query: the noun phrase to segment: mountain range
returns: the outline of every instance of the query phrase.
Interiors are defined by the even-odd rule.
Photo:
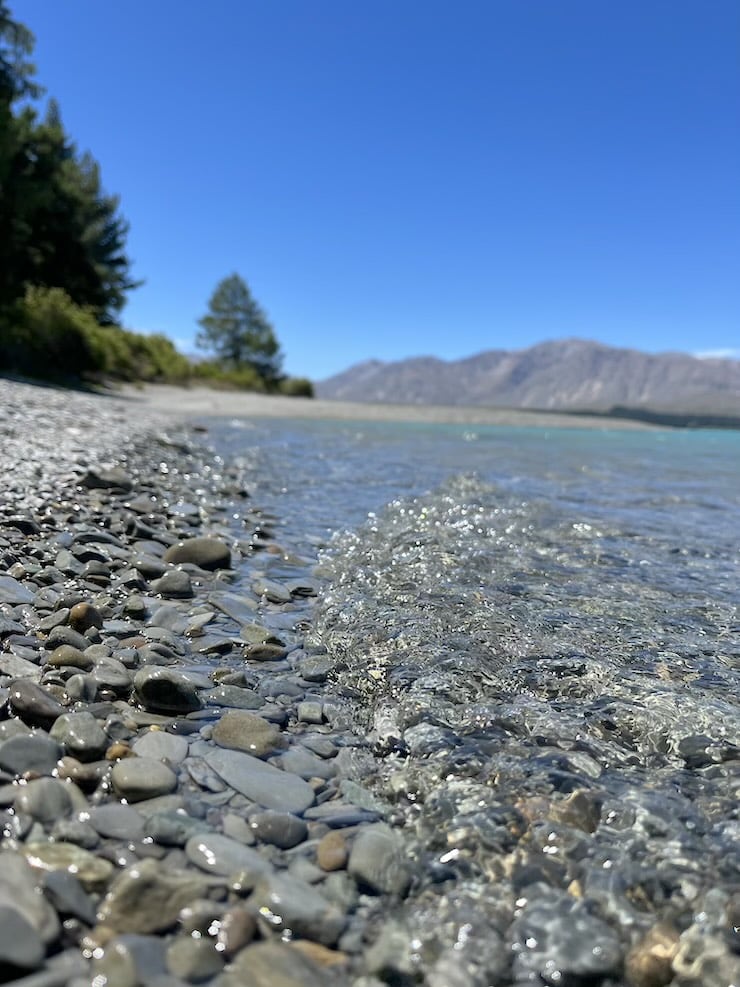
[[[523,350],[490,350],[459,360],[447,361],[427,356],[388,362],[370,359],[316,384],[316,395],[324,399],[402,404],[460,405],[567,411],[614,412],[633,410],[663,413],[740,416],[740,359],[704,359],[681,353],[650,354],[579,339],[547,341]]]

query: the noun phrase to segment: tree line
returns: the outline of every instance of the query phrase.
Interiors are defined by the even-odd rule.
[[[64,128],[59,106],[53,99],[40,109],[41,88],[35,80],[32,32],[13,18],[5,0],[0,0],[0,369],[47,377],[51,367],[56,376],[103,376],[133,380],[205,381],[216,384],[311,394],[310,382],[283,377],[280,350],[272,325],[241,277],[233,275],[220,283],[211,298],[208,312],[202,319],[197,344],[212,355],[207,361],[189,361],[165,336],[134,333],[120,327],[120,315],[128,292],[137,286],[126,247],[128,228],[117,197],[104,191],[99,165],[89,152],[80,152]]]

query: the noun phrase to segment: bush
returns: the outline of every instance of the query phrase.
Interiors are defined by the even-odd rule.
[[[68,377],[80,378],[106,377],[127,381],[162,381],[181,382],[189,378],[191,368],[189,362],[165,336],[140,334],[113,326],[101,327],[90,310],[75,304],[63,289],[29,285],[21,300],[0,324],[0,366],[33,376],[56,379]]]
[[[307,397],[312,398],[314,395],[314,390],[312,382],[306,378],[294,377],[287,377],[280,382],[278,390],[280,394],[293,397]]]
[[[220,387],[226,389],[237,389],[261,392],[266,390],[265,382],[255,369],[248,365],[238,368],[227,368],[217,361],[201,361],[191,365],[190,369],[192,382],[200,382],[212,387]]]

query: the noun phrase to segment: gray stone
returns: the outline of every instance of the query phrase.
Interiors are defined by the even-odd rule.
[[[201,703],[194,685],[183,673],[169,667],[147,666],[138,671],[134,678],[134,686],[138,700],[147,710],[175,714],[190,712],[201,708]]]
[[[298,704],[297,715],[299,721],[311,724],[321,724],[324,720],[322,703],[318,701],[306,700]]]
[[[68,645],[83,652],[91,642],[84,635],[71,627],[59,625],[53,628],[49,634],[45,645],[48,650],[53,650],[60,646]]]
[[[25,735],[20,734],[10,738],[0,744],[0,768],[14,775],[19,776],[29,772],[39,775],[51,775],[57,767],[57,763],[64,753],[61,746],[44,733],[35,732]]]
[[[203,693],[202,698],[209,706],[220,706],[250,710],[259,709],[264,703],[264,699],[253,690],[232,685],[223,685]]]
[[[348,871],[355,879],[360,887],[375,893],[382,893],[404,895],[410,884],[410,875],[405,857],[403,843],[400,837],[384,824],[378,824],[362,829],[358,834],[353,844],[348,864]]]
[[[56,871],[66,871],[76,876],[84,888],[89,891],[99,891],[108,883],[114,871],[114,867],[108,860],[97,856],[74,844],[60,842],[34,841],[23,844],[20,848],[30,866],[41,872]]]
[[[169,767],[161,762],[147,757],[130,757],[119,761],[114,765],[111,775],[113,787],[119,797],[124,798],[129,802],[137,802],[173,792],[177,786],[177,777]]]
[[[230,568],[231,564],[231,553],[229,547],[221,540],[209,537],[195,537],[179,543],[168,548],[164,556],[164,561],[177,564],[186,563],[192,563],[203,569],[212,571]]]
[[[279,729],[259,716],[244,710],[230,710],[225,712],[213,727],[212,740],[221,747],[245,752],[257,757],[263,758],[277,747],[285,744]]]
[[[112,467],[90,467],[80,480],[80,485],[89,489],[97,489],[130,491],[133,487],[132,481],[128,474],[119,466]]]
[[[221,834],[203,831],[190,837],[185,846],[185,852],[191,863],[210,874],[229,876],[244,872],[253,879],[269,871],[271,866],[257,851]]]
[[[308,833],[308,828],[305,822],[292,814],[267,810],[250,816],[249,825],[254,835],[262,842],[271,844],[283,849],[289,849],[306,840]]]
[[[205,897],[209,886],[208,881],[196,873],[174,870],[163,866],[155,860],[145,859],[127,868],[116,877],[98,911],[98,921],[118,932],[151,933],[165,931],[174,925],[181,910],[195,899]]]
[[[167,950],[167,966],[171,973],[190,983],[199,983],[209,979],[221,971],[224,965],[224,959],[221,953],[216,950],[214,942],[209,937],[199,938],[193,938],[189,936],[178,936],[169,946]]]
[[[147,835],[157,843],[164,846],[174,846],[181,847],[185,845],[188,839],[196,833],[202,833],[204,829],[203,819],[197,819],[178,811],[166,812],[162,811],[154,813],[147,818],[146,827]]]
[[[104,837],[129,841],[137,841],[145,836],[145,819],[139,811],[128,805],[116,802],[111,802],[91,807],[86,814],[87,820],[96,832]]]
[[[182,762],[187,755],[189,745],[186,738],[160,730],[152,729],[140,736],[133,745],[134,752],[139,756],[165,760],[174,765]]]
[[[24,813],[43,824],[48,824],[65,817],[72,811],[73,803],[71,792],[71,784],[63,782],[55,778],[45,777],[32,780],[19,789],[15,802],[16,811]]]
[[[271,915],[271,923],[296,935],[330,946],[336,943],[346,924],[346,918],[337,906],[327,900],[313,887],[291,876],[272,874],[258,880],[249,903],[264,913],[265,908]]]
[[[98,720],[89,712],[83,711],[74,713],[65,713],[56,720],[49,733],[51,737],[63,746],[66,752],[81,761],[86,762],[97,760],[103,756],[109,745],[109,741]]]
[[[317,756],[299,745],[293,745],[290,749],[280,756],[277,760],[284,770],[306,779],[315,777],[327,780],[337,774],[333,763]]]
[[[315,797],[313,789],[303,780],[278,769],[250,755],[233,750],[215,749],[207,755],[205,759],[211,768],[230,786],[253,801],[266,808],[295,813],[301,813],[313,804]]]
[[[0,575],[0,603],[5,603],[11,606],[33,603],[34,594],[14,578],[7,575]]]
[[[185,572],[181,570],[172,570],[167,572],[162,576],[151,583],[152,592],[156,593],[166,598],[179,599],[188,599],[193,597],[194,593],[190,576]]]
[[[252,945],[238,953],[228,971],[223,977],[223,987],[326,987],[333,982],[328,979],[326,971],[306,957],[296,949],[282,943],[273,941]],[[334,984],[339,987],[343,981],[335,980]]]
[[[85,671],[90,670],[94,664],[93,658],[77,648],[67,645],[60,645],[51,652],[47,659],[47,665],[54,667],[75,667]]]
[[[165,943],[157,937],[131,934],[116,937],[107,942],[103,948],[95,953],[92,966],[93,984],[104,984],[108,987],[140,987],[140,985],[154,985],[158,978],[165,975],[167,971]]]
[[[8,697],[9,703],[13,711],[18,717],[31,726],[43,726],[48,728],[61,714],[65,712],[65,708],[45,690],[36,684],[26,679],[17,679],[10,683]]]
[[[45,953],[44,945],[37,931],[22,912],[10,905],[0,903],[0,968],[13,967],[25,970],[35,969],[41,966]]]
[[[96,914],[95,906],[92,897],[85,891],[80,882],[75,876],[67,871],[50,871],[44,875],[43,886],[46,897],[62,916],[78,918],[89,926],[94,925]]]
[[[17,909],[37,931],[43,941],[48,944],[56,940],[59,934],[60,926],[56,913],[49,903],[40,892],[38,875],[29,865],[22,855],[10,850],[0,852],[0,906],[7,906]]]

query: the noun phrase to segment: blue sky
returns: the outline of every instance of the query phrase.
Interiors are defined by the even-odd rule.
[[[285,351],[287,371],[319,379],[362,359],[432,354],[451,359],[489,348],[516,348],[567,335],[649,350],[737,350],[740,355],[740,255],[740,5],[734,0],[384,0],[216,0],[207,6],[190,1],[11,0],[12,13],[36,34],[38,79],[60,103],[67,130],[101,162],[105,186],[120,195],[136,274],[147,283],[131,295],[123,320],[134,329],[166,332],[188,351],[216,281],[237,270],[270,315]]]

